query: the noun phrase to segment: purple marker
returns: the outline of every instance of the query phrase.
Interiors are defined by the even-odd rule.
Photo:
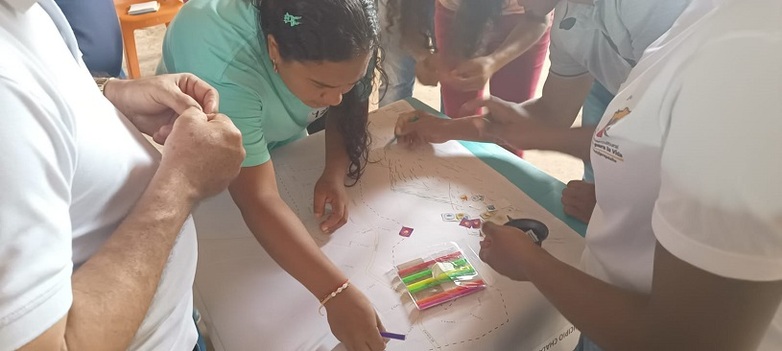
[[[385,338],[400,340],[404,341],[406,338],[406,336],[402,334],[398,334],[394,333],[386,332],[381,331],[380,334],[382,336]]]

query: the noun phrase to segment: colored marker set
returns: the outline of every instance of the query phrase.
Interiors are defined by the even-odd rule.
[[[484,280],[465,255],[456,244],[450,243],[447,246],[430,255],[412,260],[397,266],[397,273],[416,306],[420,311],[479,291],[485,288],[486,284]]]

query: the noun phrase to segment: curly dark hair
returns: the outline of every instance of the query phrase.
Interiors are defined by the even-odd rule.
[[[366,164],[371,139],[367,129],[368,113],[368,100],[375,82],[375,71],[379,72],[381,81],[385,79],[385,75],[381,68],[380,61],[382,56],[379,41],[380,30],[374,0],[251,0],[258,10],[258,21],[263,36],[273,35],[278,45],[279,53],[282,59],[300,62],[342,62],[368,53],[372,53],[367,74],[347,93],[343,97],[341,104],[330,108],[325,118],[339,118],[338,125],[342,135],[350,162],[347,174],[353,181],[350,185],[354,185],[362,175]],[[307,19],[295,27],[284,23],[285,13],[292,13]]]
[[[502,13],[505,0],[461,0],[453,25],[448,32],[453,38],[451,48],[448,54],[460,58],[471,58],[481,53],[486,33],[496,22]],[[403,46],[408,47],[427,44],[423,33],[434,33],[433,26],[434,3],[439,0],[388,0],[386,17],[388,25],[384,30],[389,31],[398,30],[401,34]]]

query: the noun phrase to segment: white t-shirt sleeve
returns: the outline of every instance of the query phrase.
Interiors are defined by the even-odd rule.
[[[692,0],[668,0],[656,1],[638,0],[621,0],[617,2],[618,7],[617,11],[619,20],[623,23],[631,39],[632,51],[632,60],[638,62],[647,48],[671,28],[673,24],[679,17]]]
[[[782,280],[782,156],[782,37],[772,32],[745,31],[705,43],[682,68],[680,89],[670,113],[670,123],[661,158],[661,188],[653,213],[652,225],[658,241],[675,256],[699,268],[723,277],[753,281]]]
[[[580,76],[589,73],[588,69],[569,54],[567,51],[560,47],[561,44],[557,43],[557,40],[551,39],[549,50],[550,68],[550,73],[564,78]]]
[[[56,105],[41,89],[33,90],[23,88],[32,85],[19,83],[4,75],[0,64],[0,97],[3,113],[3,125],[0,129],[0,183],[3,189],[0,201],[0,349],[17,349],[41,334],[66,315],[72,303],[71,279],[73,266],[71,256],[72,235],[69,211],[71,179],[76,163],[72,134],[72,123],[57,110]]]

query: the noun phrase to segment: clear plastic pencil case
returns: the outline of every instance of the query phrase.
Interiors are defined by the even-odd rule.
[[[395,267],[398,275],[408,293],[419,310],[424,310],[464,296],[472,294],[482,290],[487,286],[485,281],[475,266],[478,259],[473,251],[466,251],[469,255],[455,243],[445,243],[432,248],[420,257],[407,261]]]

